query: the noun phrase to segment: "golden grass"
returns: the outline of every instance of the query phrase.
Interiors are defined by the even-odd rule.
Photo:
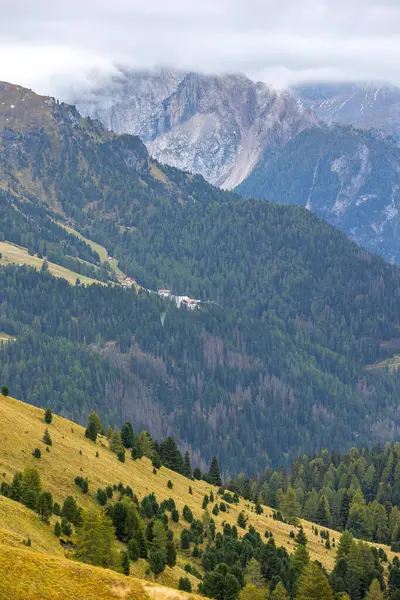
[[[22,264],[31,266],[39,270],[40,270],[44,261],[36,256],[31,256],[26,249],[8,242],[0,242],[0,252],[2,256],[0,260],[0,265],[5,266],[12,264]],[[48,263],[49,272],[56,277],[66,279],[70,284],[75,284],[78,277],[82,283],[87,285],[95,283],[99,283],[104,285],[102,282],[76,273],[66,268],[51,262]]]
[[[41,440],[46,426],[43,419],[44,411],[11,398],[0,396],[0,473],[5,473],[8,482],[16,471],[21,471],[28,466],[35,466],[40,473],[43,488],[51,492],[57,502],[62,502],[67,495],[73,495],[82,507],[93,506],[94,496],[98,487],[121,482],[125,485],[130,485],[139,499],[154,490],[159,502],[173,496],[181,516],[184,504],[189,506],[196,518],[201,519],[203,514],[202,503],[205,494],[210,492],[213,487],[202,481],[192,481],[163,467],[154,476],[151,461],[145,458],[133,462],[127,453],[126,463],[119,462],[114,454],[109,451],[107,439],[101,436],[95,444],[84,437],[84,428],[62,417],[54,416],[52,424],[48,426],[53,443],[49,453],[45,451],[45,447]],[[254,526],[263,537],[266,530],[273,533],[277,545],[284,545],[290,553],[295,547],[294,540],[290,536],[291,526],[272,519],[272,510],[264,506],[264,514],[258,515],[252,510],[253,504],[241,499],[238,505],[231,505],[228,512],[214,517],[218,530],[224,521],[236,524],[238,514],[242,509],[248,515],[248,524]],[[329,571],[334,566],[335,548],[327,550],[319,537],[314,536],[311,522],[301,521],[309,541],[308,547],[312,560],[319,560]],[[174,586],[184,573],[183,568],[186,563],[197,564],[187,552],[179,552],[177,566],[167,570],[159,579],[161,583]],[[45,534],[37,532],[32,538],[32,550],[42,549],[53,553],[54,543],[47,544]],[[84,496],[73,482],[77,475],[87,477],[89,482],[89,494]],[[144,577],[146,565],[143,560],[131,565],[135,575]],[[179,539],[181,528],[188,525],[181,518],[179,524],[170,524],[175,532],[175,539]],[[0,512],[0,528],[7,531],[10,518]],[[42,457],[38,460],[32,456],[32,450],[36,447],[42,448]],[[391,560],[395,556],[388,547],[382,546]],[[330,530],[331,538],[339,539],[340,533]],[[14,525],[10,530],[15,536],[19,533]],[[173,489],[167,487],[168,479],[172,481]],[[246,531],[239,529],[239,535]],[[198,581],[190,576],[193,583]],[[189,485],[193,493],[189,495]],[[215,498],[217,489],[213,488]],[[201,570],[199,562],[196,566]]]
[[[113,571],[82,564],[63,558],[39,553],[29,549],[16,549],[0,544],[0,599],[17,600],[113,600],[117,599],[132,600],[145,600],[149,598],[140,581],[117,573]]]

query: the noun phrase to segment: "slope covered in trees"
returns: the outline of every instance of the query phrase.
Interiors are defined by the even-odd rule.
[[[242,474],[225,482],[229,489],[249,499],[261,501],[281,511],[283,518],[295,519],[301,516],[323,526],[332,527],[340,531],[351,530],[356,537],[386,544],[391,544],[393,552],[400,552],[400,444],[394,443],[386,445],[385,449],[375,445],[372,450],[352,448],[348,454],[341,455],[337,452],[329,453],[326,449],[316,455],[304,456],[295,461],[288,471],[274,471],[267,467],[262,475],[251,480]]]
[[[332,599],[335,592],[346,592],[354,600],[370,599],[372,590],[380,600],[383,591],[392,600],[398,598],[400,566],[398,559],[387,547],[379,547],[354,540],[349,532],[342,535],[323,527],[318,533],[311,523],[286,524],[273,517],[271,509],[232,494],[207,482],[169,470],[165,464],[177,452],[171,438],[158,445],[143,431],[137,438],[144,457],[131,456],[130,445],[136,445],[128,425],[103,435],[105,427],[93,412],[89,414],[87,430],[54,414],[0,395],[0,467],[3,473],[0,495],[0,566],[6,573],[0,580],[0,593],[17,592],[29,600],[75,598],[87,591],[84,597],[92,598],[94,577],[98,586],[96,597],[109,600],[115,590],[138,597],[162,598],[169,594],[158,586],[156,597],[148,581],[227,600],[288,599]],[[128,444],[123,460],[114,446],[117,439]],[[95,440],[89,439],[87,432],[93,422],[98,433]],[[35,587],[26,585],[35,570]],[[164,465],[155,463],[158,450],[163,458]],[[35,446],[42,451],[40,456],[31,456]],[[51,439],[50,446],[42,434],[47,431]],[[217,473],[213,460],[209,475]],[[131,576],[149,580],[139,582]],[[77,578],[76,564],[81,567]]]
[[[23,268],[0,271],[1,330],[18,339],[1,350],[0,375],[12,391],[28,402],[46,404],[80,421],[92,407],[114,425],[134,419],[158,437],[174,433],[182,447],[190,446],[199,461],[209,461],[216,447],[226,475],[243,467],[251,474],[269,463],[275,466],[322,447],[334,448],[394,439],[398,425],[399,375],[382,369],[366,371],[364,366],[389,357],[399,344],[399,270],[351,244],[346,237],[303,209],[247,200],[209,186],[203,179],[152,162],[139,138],[105,132],[98,123],[82,119],[75,109],[9,85],[2,92],[19,108],[13,113],[0,105],[1,148],[0,171],[9,188],[3,210],[8,226],[2,235],[19,236],[40,252],[56,238],[57,252],[69,245],[67,253],[99,267],[95,253],[58,227],[47,230],[46,219],[60,217],[118,257],[121,268],[147,288],[165,287],[204,300],[199,310],[188,313],[152,296],[136,296],[134,292],[115,288],[72,288],[43,274],[37,275]]]

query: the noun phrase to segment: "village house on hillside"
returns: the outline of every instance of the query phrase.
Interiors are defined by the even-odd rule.
[[[159,296],[173,300],[176,303],[177,307],[184,306],[192,310],[196,308],[200,304],[200,300],[194,299],[187,296],[177,296],[172,294],[170,290],[161,289],[157,292]]]

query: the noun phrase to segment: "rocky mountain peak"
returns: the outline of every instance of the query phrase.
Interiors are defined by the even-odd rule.
[[[126,132],[139,135],[146,144],[153,157],[160,161],[190,172],[201,174],[210,182],[225,188],[232,188],[244,179],[251,171],[267,147],[279,147],[316,122],[313,112],[303,107],[288,92],[279,92],[260,82],[256,83],[242,74],[210,75],[193,72],[186,73],[166,70],[143,72],[121,69],[121,74],[100,87],[92,89],[89,102],[86,97],[74,99],[81,112],[100,119],[108,127],[119,133]]]

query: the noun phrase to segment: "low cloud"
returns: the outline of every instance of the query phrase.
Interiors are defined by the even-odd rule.
[[[140,0],[114,0],[106,3],[101,0],[70,0],[67,4],[48,0],[15,0],[3,7],[0,25],[0,79],[24,85],[42,93],[57,94],[70,86],[80,86],[87,82],[86,74],[94,70],[98,73],[111,73],[116,63],[129,65],[134,68],[149,68],[159,65],[210,72],[243,72],[251,77],[282,86],[304,80],[353,80],[378,79],[400,84],[398,68],[400,53],[400,2],[396,0],[240,0]]]

